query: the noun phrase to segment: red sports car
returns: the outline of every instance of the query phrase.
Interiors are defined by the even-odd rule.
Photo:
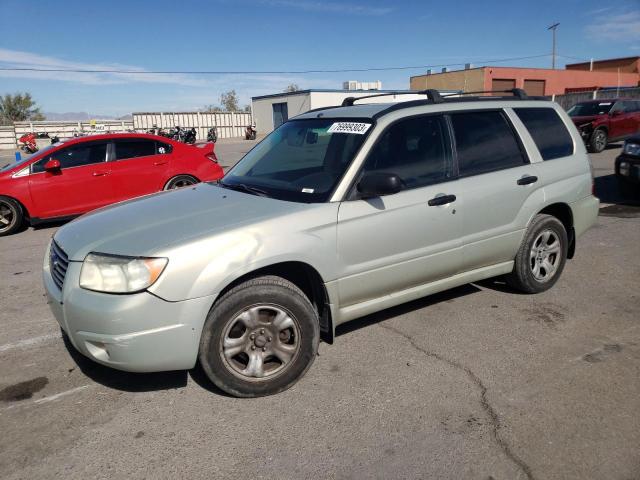
[[[32,226],[46,220],[70,218],[109,204],[158,191],[181,187],[203,181],[212,181],[223,177],[223,170],[217,162],[213,143],[187,145],[162,137],[145,134],[106,134],[72,139],[49,146],[22,161],[9,163],[0,168],[0,237],[15,232],[27,220]]]

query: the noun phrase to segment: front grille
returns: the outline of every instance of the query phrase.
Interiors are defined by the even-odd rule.
[[[54,282],[58,287],[60,289],[62,289],[68,266],[69,261],[67,255],[55,241],[52,241],[49,261],[51,274]]]

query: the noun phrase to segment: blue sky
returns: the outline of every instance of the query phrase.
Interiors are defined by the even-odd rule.
[[[551,50],[551,35],[545,27],[558,21],[558,54],[581,59],[640,55],[640,2],[633,0],[603,2],[594,0],[516,1],[480,1],[356,0],[171,0],[46,1],[0,0],[0,66],[91,69],[162,70],[182,71],[197,70],[268,71],[353,68],[464,63],[482,64],[487,60],[548,54]],[[191,110],[218,103],[220,92],[235,88],[243,105],[250,102],[250,96],[279,92],[292,82],[303,88],[340,88],[342,80],[382,81],[384,88],[408,88],[409,78],[424,69],[378,72],[306,74],[194,75],[169,74],[165,75],[12,72],[0,71],[0,94],[29,90],[45,112],[87,111],[94,114],[121,115],[134,111]],[[550,56],[497,65],[550,67]],[[559,66],[579,60],[560,56]]]

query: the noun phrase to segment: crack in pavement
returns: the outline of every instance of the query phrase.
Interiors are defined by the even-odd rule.
[[[470,369],[457,361],[451,360],[437,353],[431,352],[421,347],[409,336],[403,332],[393,327],[379,323],[378,325],[382,328],[391,331],[407,340],[413,348],[428,357],[430,357],[445,363],[452,367],[464,372],[472,382],[480,391],[481,396],[480,401],[482,407],[489,417],[491,421],[493,438],[497,444],[510,461],[517,465],[520,470],[526,475],[527,479],[532,480],[535,478],[530,467],[519,457],[514,453],[508,443],[499,435],[499,431],[502,426],[499,416],[493,407],[489,402],[486,395],[487,388],[476,374]]]

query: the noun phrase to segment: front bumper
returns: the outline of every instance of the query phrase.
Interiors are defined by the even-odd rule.
[[[74,347],[82,354],[99,363],[121,370],[136,372],[148,372],[189,369],[195,366],[203,324],[216,295],[177,302],[168,302],[147,292],[128,295],[116,295],[93,292],[80,288],[79,281],[81,262],[70,262],[62,289],[58,288],[51,276],[48,259],[50,254],[47,248],[43,270],[43,279],[49,305],[56,319],[69,338]]]
[[[631,156],[624,154],[620,154],[615,161],[615,173],[616,177],[630,183],[640,184],[640,159],[636,156]]]

